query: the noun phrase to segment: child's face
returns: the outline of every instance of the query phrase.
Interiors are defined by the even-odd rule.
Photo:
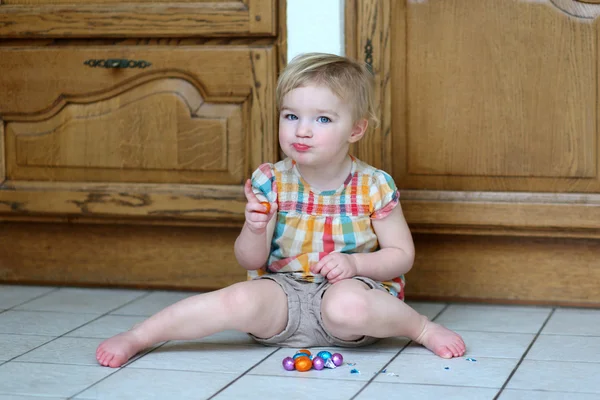
[[[353,122],[351,106],[344,102],[325,86],[311,84],[306,86],[294,89],[287,93],[283,98],[279,122],[279,136],[280,144],[284,153],[301,165],[317,166],[345,159],[349,148],[349,144],[361,138],[353,134],[357,130]]]

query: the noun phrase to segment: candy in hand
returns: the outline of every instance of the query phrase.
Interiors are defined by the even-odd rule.
[[[261,202],[260,204],[264,206],[266,209],[266,211],[258,211],[259,213],[268,214],[269,214],[271,206],[269,202]]]

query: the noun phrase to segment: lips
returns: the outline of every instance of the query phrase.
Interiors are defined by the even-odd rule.
[[[311,147],[303,144],[295,143],[292,145],[296,151],[303,152],[308,151],[310,148]]]

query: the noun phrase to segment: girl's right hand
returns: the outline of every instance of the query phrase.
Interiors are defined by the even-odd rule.
[[[245,195],[248,201],[245,210],[246,225],[253,233],[261,233],[265,232],[269,221],[271,220],[277,211],[277,203],[270,203],[270,210],[267,210],[267,207],[261,203],[252,190],[251,181],[248,179],[245,184],[244,189]]]

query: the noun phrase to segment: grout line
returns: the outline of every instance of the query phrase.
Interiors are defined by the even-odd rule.
[[[33,301],[50,294],[58,291],[61,289],[58,287],[54,287],[54,288],[37,296],[24,301],[4,310],[3,312],[10,311],[26,311],[24,310],[14,310],[15,307],[18,307]],[[30,311],[32,310],[27,310]]]
[[[350,398],[350,400],[353,400],[371,384],[379,375],[381,373],[398,357],[399,357],[402,352],[414,341],[409,339],[409,342],[402,347],[385,365],[366,382],[361,389]],[[446,304],[431,320],[433,321],[437,319],[443,312],[447,310],[450,304]]]
[[[547,324],[555,312],[557,308],[553,308],[542,325],[529,345],[519,360],[517,364],[513,369],[508,377],[496,395],[493,400],[497,400],[519,368],[536,341]]]
[[[221,393],[236,382],[246,375],[253,369],[257,366],[276,353],[281,350],[281,346],[277,348],[272,352],[267,355],[262,359],[257,362],[252,366],[236,378],[220,389],[215,393],[209,397],[208,396],[207,400],[211,400],[212,399],[216,396]]]
[[[33,348],[6,361],[5,363],[15,360],[17,358],[27,354],[39,348],[57,340],[57,339],[62,338],[66,335],[103,317],[109,315],[112,311],[116,310],[133,302],[141,299],[150,295],[151,292],[148,292],[114,308],[110,310],[103,314],[100,314],[95,318],[64,333],[60,335],[55,337],[51,340]],[[37,297],[38,298],[53,292],[60,290],[57,288],[53,291],[49,291],[44,294]],[[117,372],[120,369],[116,369],[114,373],[108,375],[100,380],[103,380]],[[83,390],[67,398],[72,398],[84,391]],[[54,311],[36,311],[39,312],[47,313],[51,313]],[[84,390],[86,390],[92,386],[99,382],[99,381],[86,388]],[[29,300],[23,304],[35,300],[35,298]],[[62,364],[65,365],[78,365],[76,364]],[[30,311],[35,311],[33,310],[27,310]],[[78,314],[76,313],[70,313],[73,314]],[[53,335],[47,335],[50,336],[55,336]],[[17,307],[18,305],[13,306]]]

